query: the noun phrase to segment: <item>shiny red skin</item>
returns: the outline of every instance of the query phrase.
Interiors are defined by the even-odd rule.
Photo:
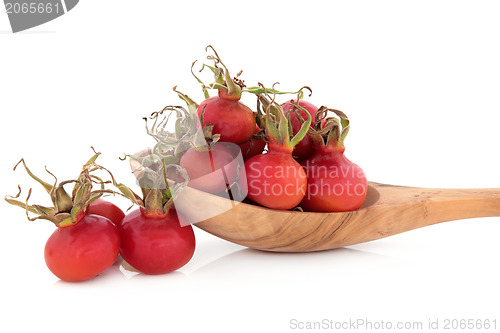
[[[365,174],[359,166],[347,159],[344,155],[344,149],[321,148],[315,150],[314,156],[300,163],[307,174],[308,183],[306,195],[300,205],[305,211],[324,212],[336,212],[351,211],[359,209],[362,205],[365,199],[367,191],[367,179]]]
[[[292,157],[291,152],[283,149],[270,147],[269,152],[251,157],[245,163],[248,191],[247,198],[256,202],[268,208],[284,210],[296,207],[301,201],[305,194],[307,186],[307,181],[305,172],[298,162]]]
[[[99,198],[94,201],[88,206],[87,210],[87,214],[91,214],[98,215],[108,218],[111,222],[117,226],[119,225],[125,216],[125,214],[119,207],[112,203],[106,200]]]
[[[312,154],[312,141],[310,136],[307,134],[295,147],[292,154],[295,158],[299,161],[309,158]],[[293,99],[281,105],[285,114],[292,113],[290,120],[292,127],[294,136],[300,129],[302,124],[295,113],[292,111],[294,107],[288,103],[295,103]],[[314,122],[315,118],[318,108],[311,103],[304,100],[299,100],[298,105],[305,108],[311,115],[312,122]],[[307,119],[307,115],[304,111],[300,110],[301,117],[305,120]],[[310,125],[313,127],[313,124]]]
[[[46,243],[44,253],[46,264],[52,273],[62,280],[71,282],[87,280],[99,274],[111,266],[116,260],[118,256],[120,247],[120,238],[119,233],[116,227],[111,221],[104,217],[96,215],[85,215],[82,219],[75,224],[70,226],[57,228],[49,238]]]
[[[194,253],[195,247],[195,236],[191,225],[181,227],[179,221],[176,211],[172,209],[164,216],[146,216],[142,209],[138,209],[128,214],[127,214],[119,228],[121,239],[121,246],[120,253],[123,259],[134,268],[146,274],[165,274],[176,270],[182,267],[189,262]]]
[[[267,142],[263,139],[259,139],[251,138],[250,140],[239,144],[242,155],[244,159],[245,161],[255,155],[262,154],[266,146]],[[255,133],[254,134],[258,133],[260,130],[258,126],[256,125]]]
[[[256,122],[254,114],[251,109],[239,101],[238,99],[230,98],[220,92],[218,96],[210,97],[202,102],[197,109],[197,113],[200,118],[203,111],[203,126],[210,124],[214,124],[213,134],[221,134],[220,140],[224,142],[231,142],[237,144],[250,140],[254,133]]]
[[[237,178],[237,163],[233,154],[229,149],[225,147],[224,143],[215,143],[210,150],[202,151],[198,151],[194,148],[191,148],[184,153],[180,160],[180,166],[185,169],[190,179],[188,183],[188,186],[210,193],[217,193],[222,191]]]

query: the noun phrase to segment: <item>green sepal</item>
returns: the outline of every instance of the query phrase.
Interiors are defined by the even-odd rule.
[[[288,116],[287,118],[282,110],[279,117],[278,130],[279,132],[281,145],[285,147],[290,147],[291,144],[290,139],[290,133],[292,133],[290,130],[291,126],[289,126]]]
[[[232,79],[228,69],[225,65],[221,60],[219,56],[215,50],[211,45],[208,45],[205,50],[208,51],[209,47],[213,52],[215,56],[208,56],[207,58],[214,61],[215,66],[212,70],[215,76],[215,82],[210,86],[214,87],[218,86],[216,89],[226,90],[228,95],[234,97],[241,97],[242,90],[240,86],[233,81],[235,80]],[[221,68],[217,65],[219,64],[223,67]]]
[[[27,202],[31,194],[31,189],[29,190],[28,197],[26,200],[26,202],[22,202],[18,200],[15,200],[20,197],[21,192],[21,188],[18,186],[19,191],[17,195],[15,196],[5,196],[5,201],[12,205],[17,206],[24,209],[28,212],[30,212],[39,215],[54,215],[58,212],[53,208],[39,205],[28,205]]]
[[[51,207],[47,207],[35,204],[35,205],[30,206],[33,208],[35,214],[44,215],[55,215],[57,214],[57,210]],[[28,209],[29,211],[29,208]]]
[[[176,92],[179,98],[183,100],[186,104],[189,112],[195,114],[199,106],[199,104],[197,103],[187,95],[177,90],[177,86],[174,86],[173,88],[174,92]]]
[[[291,137],[293,133],[289,116],[286,116],[281,106],[273,100],[271,101],[267,99],[264,95],[258,95],[258,110],[261,104],[266,110],[265,126],[267,135],[270,143],[273,143],[291,150],[303,139],[308,132],[311,122],[311,115],[306,109],[297,105],[297,107],[306,112],[308,118],[302,123],[301,128],[297,134]]]
[[[121,183],[118,183],[110,171],[106,169],[101,167],[103,170],[107,171],[111,178],[112,184],[119,190],[122,195],[129,199],[134,203],[140,206],[144,205],[143,201],[135,192],[125,185]]]
[[[15,171],[17,167],[21,162],[29,176],[40,184],[47,192],[50,196],[50,198],[57,211],[61,212],[70,210],[72,205],[72,199],[66,191],[64,190],[63,185],[57,186],[57,178],[49,171],[45,168],[46,172],[50,174],[55,180],[53,185],[48,184],[32,173],[25,163],[24,159],[21,159],[14,168]]]
[[[95,152],[94,148],[92,146],[91,149],[94,150],[95,154],[85,163],[84,168],[88,167],[95,164],[95,162],[97,159],[101,154],[100,152]]]
[[[273,144],[281,145],[281,141],[280,132],[274,123],[276,122],[276,117],[275,112],[272,112],[272,106],[270,102],[262,95],[257,95],[258,98],[257,103],[257,109],[258,119],[263,119],[259,121],[264,123],[263,127],[267,136],[270,143]],[[265,112],[262,111],[262,108],[264,108]]]
[[[206,85],[194,74],[193,69],[194,66],[197,61],[195,60],[192,64],[191,68],[191,72],[192,74],[199,83],[201,84],[205,99],[211,98],[210,97]],[[215,75],[215,68],[212,67],[204,64],[203,65],[200,71],[200,72],[206,67],[210,68]]]
[[[44,189],[45,189],[47,193],[52,194],[54,187],[54,186],[45,182],[33,174],[27,166],[23,158],[14,166],[13,170],[16,170],[17,166],[21,163],[22,163],[25,169],[29,176],[40,184],[41,184]]]
[[[214,76],[215,84],[219,84],[223,85],[225,84],[224,80],[224,76],[222,72],[219,68],[215,66],[211,66],[206,64],[202,64],[202,69],[201,67],[200,72],[203,71],[203,70],[205,67],[210,69]],[[198,82],[204,85],[204,83],[200,80],[197,77]],[[213,60],[214,60],[215,64],[216,64],[221,61],[217,61],[214,59],[210,59]],[[194,64],[196,61],[192,64],[194,65]]]
[[[290,92],[280,91],[273,88],[266,88],[262,86],[258,86],[254,87],[246,87],[242,88],[242,92],[247,92],[258,95],[261,94],[284,95],[282,94],[298,94],[298,99],[302,99],[304,94],[303,90],[306,89],[310,91],[312,91],[309,87],[305,86],[296,91],[292,92]]]
[[[147,215],[161,215],[164,213],[163,210],[163,194],[161,190],[157,189],[151,189],[148,193],[144,200],[145,207],[145,211]]]
[[[299,131],[293,137],[290,142],[292,148],[296,146],[307,134],[310,128],[312,122],[311,115],[308,111],[308,110],[298,105],[296,105],[299,109],[305,112],[307,116],[307,118],[301,125],[301,127]]]
[[[55,224],[59,227],[66,227],[70,226],[75,225],[77,221],[76,216],[74,218],[72,214],[66,213],[62,213],[64,214],[60,214],[60,218],[63,218]]]

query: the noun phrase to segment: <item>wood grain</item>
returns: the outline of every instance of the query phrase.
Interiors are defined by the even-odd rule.
[[[249,204],[239,203],[223,213],[209,218],[194,225],[216,236],[237,244],[266,251],[287,252],[304,252],[326,250],[371,241],[434,224],[454,220],[482,217],[500,216],[500,189],[436,189],[394,186],[370,182],[366,203],[357,211],[341,213],[315,213],[273,210]],[[189,197],[193,207],[200,207],[194,210],[182,210],[182,214],[196,214],[205,207],[229,207],[227,199],[190,189]]]

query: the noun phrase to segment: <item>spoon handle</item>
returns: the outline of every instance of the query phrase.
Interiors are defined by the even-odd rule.
[[[381,195],[381,201],[379,204],[393,207],[398,206],[416,207],[422,215],[422,222],[426,225],[442,222],[461,219],[484,217],[500,216],[500,189],[496,188],[486,189],[436,189],[404,187],[390,186],[376,186]]]
[[[430,196],[427,202],[427,210],[429,223],[434,219],[440,222],[461,219],[484,217],[500,216],[500,189],[464,189],[460,190],[443,190],[440,194],[435,197]]]
[[[339,230],[340,233],[345,232],[344,236],[351,236],[344,238],[337,234],[337,239],[349,240],[343,244],[335,244],[335,247],[355,244],[382,238],[419,228],[443,222],[473,218],[500,216],[500,189],[435,189],[391,186],[380,184],[373,184],[380,196],[376,206],[370,207],[356,215],[356,223],[352,224],[352,230]]]

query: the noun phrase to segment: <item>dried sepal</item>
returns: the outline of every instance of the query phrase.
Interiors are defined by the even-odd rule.
[[[316,120],[313,127],[309,129],[309,135],[312,137],[313,141],[319,142],[322,146],[329,146],[339,148],[344,148],[344,141],[350,129],[350,122],[346,114],[340,110],[329,108],[325,106],[321,106],[318,110],[316,116]],[[336,117],[327,116],[329,112],[333,112],[336,116]]]
[[[43,181],[32,173],[25,163],[23,158],[16,166],[22,163],[29,176],[41,184],[48,193],[53,204],[53,208],[35,204],[33,205],[28,204],[32,190],[30,189],[24,203],[18,200],[21,194],[21,187],[18,185],[19,193],[15,196],[6,196],[5,199],[8,203],[25,209],[27,217],[30,221],[40,219],[49,220],[57,226],[62,227],[73,225],[79,222],[84,215],[89,204],[101,196],[106,194],[113,195],[119,193],[105,188],[105,184],[112,183],[109,181],[105,181],[91,173],[104,168],[94,163],[100,153],[94,153],[94,155],[84,166],[77,180],[69,180],[58,183],[57,178],[45,168],[48,173],[54,177],[55,181],[52,185]],[[70,184],[74,184],[71,197],[66,191],[64,187]],[[101,188],[97,190],[93,189],[93,184],[99,184]],[[33,217],[29,216],[29,212],[38,216]]]
[[[168,160],[159,155],[155,154],[153,150],[145,150],[133,155],[129,155],[131,168],[133,173],[137,180],[142,192],[142,198],[140,202],[137,199],[137,194],[134,203],[141,207],[146,215],[159,216],[167,214],[172,205],[174,197],[186,186],[189,179],[186,170],[181,167],[177,164],[167,164]]]
[[[17,200],[20,196],[22,192],[21,188],[18,184],[18,193],[14,196],[7,195],[4,197],[6,202],[10,203],[9,204],[17,206],[26,210],[27,219],[32,220],[29,216],[30,212],[34,214],[42,215],[43,214],[48,215],[58,213],[54,208],[37,205],[29,205],[28,202],[29,198],[31,195],[31,189],[29,189],[27,197],[25,202],[20,202],[22,201]]]
[[[235,81],[231,76],[227,67],[222,61],[220,57],[212,45],[208,45],[205,50],[208,51],[210,48],[214,54],[207,56],[208,59],[214,61],[214,66],[213,70],[215,78],[215,82],[208,86],[208,88],[217,89],[221,90],[226,92],[227,96],[231,96],[233,98],[238,99],[241,97],[242,87],[238,86],[239,81]]]
[[[192,64],[191,68],[191,72],[192,74],[198,82],[199,83],[201,84],[205,99],[211,98],[210,97],[210,93],[209,95],[207,88],[203,82],[194,74],[193,69],[194,66],[197,61],[196,59]],[[215,68],[208,66],[213,72],[215,72]],[[206,65],[202,65],[204,66],[200,69],[200,73],[203,70]]]
[[[169,163],[178,163],[183,153],[192,147],[202,147],[207,145],[203,131],[200,127],[200,123],[196,114],[191,113],[181,106],[168,106],[158,112],[154,112],[149,118],[144,118],[146,121],[146,129],[148,134],[154,138],[157,142],[153,149],[154,154],[162,157],[162,159],[170,159]],[[168,131],[166,127],[169,122],[170,118],[174,113],[176,115],[175,128],[175,132]],[[152,124],[148,125],[150,119]]]
[[[142,198],[138,195],[135,192],[125,185],[121,183],[117,182],[113,174],[107,169],[99,165],[95,165],[99,170],[103,170],[107,172],[111,178],[111,182],[113,186],[117,188],[120,194],[130,200],[135,204],[142,206],[144,205]],[[113,191],[113,193],[118,193],[115,191]]]

